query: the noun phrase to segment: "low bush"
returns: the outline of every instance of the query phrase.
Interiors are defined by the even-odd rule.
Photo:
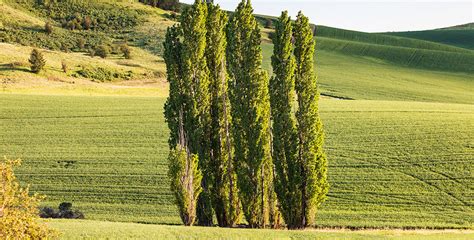
[[[72,208],[72,204],[68,202],[62,202],[59,206],[57,211],[54,209],[50,207],[44,207],[40,208],[40,212],[39,216],[42,218],[55,218],[74,219],[84,219],[85,217],[83,213],[77,210],[73,210]]]
[[[126,72],[121,71],[113,70],[101,67],[95,67],[83,65],[80,65],[81,69],[77,70],[74,74],[71,75],[74,77],[82,77],[102,82],[118,80],[130,80],[133,76],[133,72],[131,71],[124,71]]]

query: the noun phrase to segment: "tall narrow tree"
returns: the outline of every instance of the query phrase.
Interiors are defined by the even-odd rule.
[[[202,0],[195,0],[195,3],[184,11],[181,17],[181,27],[183,31],[183,64],[184,78],[188,85],[187,92],[191,100],[190,105],[191,110],[189,111],[185,128],[189,130],[189,146],[192,153],[198,154],[200,163],[199,167],[203,174],[202,185],[203,191],[199,197],[197,211],[198,224],[208,226],[213,224],[213,214],[209,186],[212,175],[207,167],[210,163],[210,141],[211,137],[210,126],[211,121],[210,114],[209,71],[207,64],[205,55],[206,43],[206,30],[207,4]]]
[[[208,4],[207,29],[207,34],[206,57],[210,75],[211,109],[210,107],[211,119],[211,150],[210,161],[208,166],[212,181],[210,190],[212,197],[213,206],[216,214],[218,225],[222,227],[231,227],[237,224],[240,219],[240,208],[237,189],[237,181],[232,159],[234,150],[232,141],[231,130],[231,122],[229,97],[227,92],[228,88],[228,78],[225,52],[227,44],[225,29],[228,19],[226,13],[217,5]]]
[[[271,79],[269,87],[270,93],[272,120],[272,133],[273,137],[272,142],[273,147],[272,155],[275,168],[275,188],[278,198],[282,215],[289,229],[297,228],[301,222],[303,217],[302,206],[302,181],[304,177],[301,173],[301,162],[298,161],[298,134],[296,126],[295,109],[296,109],[295,88],[295,59],[293,55],[292,32],[292,21],[285,10],[276,23],[275,28],[275,34],[273,38],[274,47],[272,59],[272,64],[274,75]]]
[[[228,28],[228,40],[227,57],[230,76],[230,97],[232,109],[231,113],[233,122],[233,134],[235,146],[235,164],[239,189],[239,194],[242,204],[245,217],[251,227],[263,227],[268,224],[270,214],[271,191],[270,184],[272,184],[272,167],[270,149],[269,119],[270,117],[268,87],[268,77],[266,72],[262,69],[261,39],[260,31],[249,0],[243,0],[238,6]]]
[[[182,30],[178,25],[168,28],[164,44],[164,57],[167,67],[167,76],[170,86],[170,93],[165,105],[165,115],[170,131],[169,144],[170,148],[169,161],[169,169],[168,174],[171,181],[171,190],[175,196],[175,200],[182,220],[185,225],[193,225],[196,217],[196,212],[197,198],[202,190],[201,185],[202,174],[198,167],[198,159],[197,155],[192,153],[189,144],[189,130],[187,127],[189,113],[192,100],[189,95],[187,90],[189,83],[185,81],[184,75],[182,53],[183,48],[180,38],[182,38]]]
[[[296,113],[296,117],[298,125],[298,160],[301,164],[301,172],[303,177],[301,186],[302,192],[301,198],[303,217],[299,227],[305,227],[314,223],[317,208],[326,198],[329,187],[327,180],[327,160],[323,149],[324,137],[323,128],[318,109],[319,94],[316,81],[313,58],[315,49],[315,42],[308,18],[299,12],[294,28],[294,32],[295,46],[294,53],[296,61],[295,82],[295,87],[297,95],[298,109]]]

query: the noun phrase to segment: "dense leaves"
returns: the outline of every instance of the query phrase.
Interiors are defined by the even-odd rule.
[[[225,52],[227,44],[225,30],[228,19],[226,13],[217,6],[209,4],[208,9],[207,24],[206,22],[207,32],[206,58],[209,71],[210,85],[209,89],[211,96],[211,106],[210,110],[211,116],[210,149],[211,151],[210,160],[206,167],[209,171],[211,182],[210,191],[217,220],[219,226],[226,227],[231,227],[239,223],[240,219],[240,203],[238,198],[237,181],[236,175],[234,169],[233,157],[234,149],[232,138],[231,127],[230,105],[228,91],[228,78]]]
[[[235,163],[241,200],[245,217],[251,227],[263,227],[270,224],[270,219],[274,219],[275,207],[275,195],[272,189],[273,176],[270,148],[270,131],[269,127],[270,113],[270,107],[268,91],[268,74],[261,68],[262,61],[260,29],[254,16],[250,2],[244,0],[238,6],[229,24],[228,31],[228,41],[227,56],[230,79],[229,91],[232,109],[233,131],[235,146]]]
[[[326,198],[329,187],[327,180],[327,161],[326,156],[323,150],[324,136],[322,122],[320,118],[318,106],[319,94],[314,73],[313,56],[314,56],[315,44],[312,31],[309,23],[309,19],[300,12],[297,17],[294,29],[295,48],[294,52],[296,61],[295,86],[297,95],[298,109],[296,113],[296,117],[298,126],[298,160],[301,164],[301,173],[303,177],[302,186],[302,206],[303,218],[300,227],[305,227],[314,224],[317,208]]]
[[[1,187],[0,204],[0,239],[38,239],[55,238],[57,233],[47,228],[45,225],[38,223],[38,211],[37,209],[39,202],[44,198],[36,193],[32,196],[29,195],[29,188],[22,188],[19,183],[13,171],[13,168],[20,165],[21,161],[19,160],[10,160],[6,158],[0,162],[0,183]]]
[[[30,56],[29,61],[29,62],[31,66],[31,71],[34,73],[39,73],[44,67],[46,62],[41,52],[37,49],[33,49]]]

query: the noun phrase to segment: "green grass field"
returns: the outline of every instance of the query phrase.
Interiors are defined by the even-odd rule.
[[[59,230],[63,233],[62,237],[66,239],[163,239],[171,240],[176,239],[273,239],[355,239],[363,240],[372,239],[388,239],[393,240],[397,239],[412,240],[450,240],[448,239],[463,240],[472,239],[474,236],[474,231],[459,231],[455,230],[443,231],[426,231],[422,230],[412,231],[390,230],[365,230],[361,231],[339,230],[310,230],[298,231],[276,230],[254,229],[237,229],[194,227],[153,225],[130,223],[120,223],[91,221],[69,220],[55,220],[46,223],[54,228]]]
[[[317,222],[317,226],[472,228],[474,214],[472,194],[473,177],[470,170],[473,163],[472,152],[474,133],[474,105],[385,101],[364,101],[322,100],[321,105],[322,116],[326,126],[327,138],[326,147],[330,163],[329,178],[331,185],[328,201],[322,206]],[[0,152],[10,157],[21,157],[25,163],[18,171],[19,178],[24,182],[32,184],[32,190],[49,196],[45,204],[54,206],[63,201],[69,201],[83,211],[89,219],[175,224],[180,222],[168,187],[169,183],[166,174],[167,130],[162,113],[164,98],[34,96],[30,95],[5,95],[0,95]]]

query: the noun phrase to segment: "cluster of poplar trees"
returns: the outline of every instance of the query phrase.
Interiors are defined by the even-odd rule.
[[[170,87],[169,96],[165,105],[165,115],[170,131],[169,177],[181,218],[185,225],[197,224],[207,226],[212,225],[214,217],[220,227],[235,227],[244,217],[249,226],[254,228],[279,227],[284,222],[289,229],[304,228],[314,223],[317,208],[325,199],[329,186],[327,180],[327,161],[322,147],[324,136],[318,110],[318,93],[313,66],[315,44],[308,18],[300,13],[294,23],[284,11],[275,26],[274,51],[272,58],[273,74],[271,79],[262,67],[261,34],[249,0],[243,0],[229,20],[227,13],[212,3],[202,0],[196,0],[194,4],[183,11],[179,24],[168,28],[164,45],[164,55]]]

